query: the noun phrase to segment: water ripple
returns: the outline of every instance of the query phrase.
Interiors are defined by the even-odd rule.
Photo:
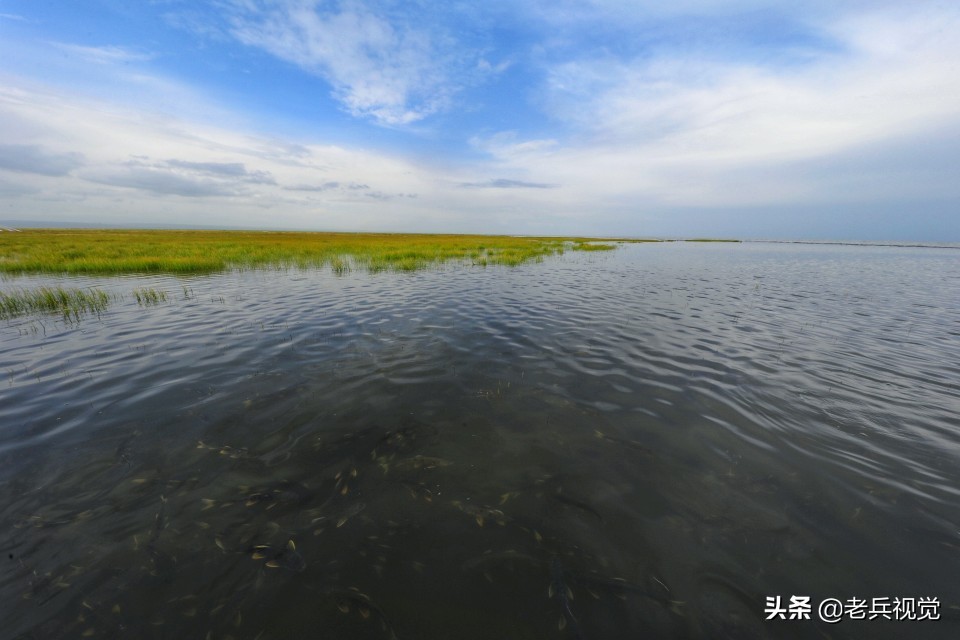
[[[0,357],[7,380],[0,393],[0,485],[7,489],[0,516],[15,525],[2,539],[24,566],[0,581],[5,601],[52,598],[53,609],[19,609],[10,619],[14,633],[53,629],[73,634],[79,599],[53,598],[63,588],[31,577],[97,565],[103,572],[84,597],[91,606],[123,592],[162,595],[205,593],[231,617],[210,622],[224,629],[242,610],[252,625],[281,617],[292,626],[347,625],[346,636],[367,637],[363,620],[338,616],[353,583],[362,584],[387,624],[418,636],[450,636],[449,621],[476,605],[488,615],[486,632],[455,631],[460,638],[515,634],[520,612],[548,609],[543,596],[553,558],[561,558],[573,589],[602,597],[575,599],[582,626],[606,637],[634,637],[655,627],[663,637],[738,637],[766,627],[759,613],[767,595],[804,593],[824,598],[955,594],[960,448],[960,267],[952,251],[882,247],[663,244],[623,247],[614,254],[569,256],[512,269],[451,267],[409,275],[307,271],[243,272],[193,278],[71,279],[71,285],[104,287],[121,298],[104,313],[72,324],[51,318],[9,320],[0,330]],[[270,546],[283,583],[252,569],[244,550],[258,542]],[[166,290],[168,302],[143,309],[128,295],[135,285]],[[555,635],[557,610],[529,619],[528,638]],[[188,636],[201,632],[189,615],[162,623]],[[297,608],[282,584],[313,595],[321,604]],[[143,625],[158,623],[150,607],[132,595],[122,605],[143,612]],[[870,637],[897,637],[902,629],[870,626]],[[245,599],[242,584],[264,584],[257,599]],[[948,621],[934,632],[953,638],[956,625]],[[838,626],[838,637],[860,637],[861,630]],[[797,627],[797,637],[816,637],[816,627]],[[45,550],[74,541],[63,557]],[[17,287],[51,281],[27,277]]]

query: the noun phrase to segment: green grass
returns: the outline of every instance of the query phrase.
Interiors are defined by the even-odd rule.
[[[517,265],[570,251],[601,251],[614,249],[615,245],[588,238],[533,237],[454,235],[327,233],[224,231],[187,231],[26,229],[19,233],[0,234],[0,274],[132,274],[153,273],[186,274],[275,267],[329,268],[339,275],[358,268],[372,272],[391,271],[414,271],[450,261],[481,265]],[[614,239],[621,243],[636,241]]]
[[[579,242],[574,244],[574,250],[579,251],[607,251],[616,249],[616,245],[611,244]]]
[[[0,233],[0,274],[84,274],[101,275],[157,273],[178,274],[210,273],[232,269],[298,268],[328,268],[339,276],[356,269],[376,273],[385,271],[410,272],[449,262],[485,267],[492,265],[515,266],[571,251],[610,251],[619,243],[648,242],[644,240],[549,237],[527,237],[459,235],[195,231],[27,229],[19,233]],[[0,292],[0,320],[28,314],[61,314],[66,320],[78,320],[83,313],[103,311],[113,298],[96,288],[71,289],[58,286]],[[167,292],[145,286],[133,289],[134,298],[140,306],[156,305],[167,300]],[[184,286],[184,299],[190,299],[193,292]]]
[[[152,288],[141,287],[133,290],[133,293],[139,305],[144,306],[156,305],[167,300],[167,295],[165,291]]]
[[[99,289],[68,289],[59,287],[40,287],[36,289],[20,289],[9,292],[0,292],[0,320],[33,313],[54,313],[62,315],[65,320],[79,320],[81,314],[89,312],[99,313],[107,307],[110,301],[109,295]]]

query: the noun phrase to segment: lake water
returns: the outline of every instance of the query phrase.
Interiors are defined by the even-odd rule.
[[[70,324],[53,317],[21,318],[0,324],[0,621],[0,637],[267,638],[925,638],[960,638],[960,250],[893,247],[668,243],[624,246],[614,252],[571,254],[518,268],[447,266],[412,274],[252,271],[201,277],[70,279],[67,286],[93,285],[126,296],[103,313]],[[167,302],[140,308],[130,293],[140,285],[164,289]],[[819,604],[832,597],[845,607],[834,625],[820,620]],[[790,597],[809,597],[809,619],[771,619],[778,596],[786,618],[806,611]],[[30,277],[0,282],[6,288],[63,281]]]

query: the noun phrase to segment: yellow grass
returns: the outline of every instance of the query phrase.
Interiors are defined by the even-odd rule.
[[[516,265],[569,251],[614,249],[614,245],[596,243],[594,239],[463,235],[217,231],[26,229],[19,233],[0,233],[0,272],[11,274],[44,273],[69,274],[203,273],[235,269],[280,267],[329,267],[339,274],[357,267],[371,271],[410,271],[450,261],[481,265]]]

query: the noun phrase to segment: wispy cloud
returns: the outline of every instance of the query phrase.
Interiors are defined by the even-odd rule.
[[[583,57],[550,66],[541,103],[552,118],[566,124],[569,133],[563,141],[524,140],[513,131],[474,140],[474,147],[486,151],[504,174],[533,173],[540,181],[563,184],[583,201],[633,200],[655,206],[730,206],[819,201],[839,186],[821,172],[795,171],[799,163],[823,162],[841,155],[849,159],[862,149],[887,149],[880,142],[897,138],[897,147],[925,144],[926,135],[960,121],[960,80],[953,61],[960,58],[960,17],[957,12],[918,12],[897,8],[832,17],[817,28],[834,45],[812,52],[804,64],[778,68],[734,58],[705,59],[698,53],[681,50],[627,59]],[[851,192],[863,202],[876,198],[874,192],[861,186]]]
[[[147,168],[132,167],[123,169],[119,168],[91,170],[82,175],[83,179],[100,184],[141,190],[161,195],[173,195],[193,198],[198,197],[225,196],[240,195],[241,191],[216,181],[199,179],[170,172]]]
[[[657,57],[612,65],[606,60],[584,60],[556,66],[551,72],[548,103],[555,116],[572,122],[596,140],[612,145],[633,145],[663,157],[703,160],[748,161],[810,157],[838,150],[908,128],[922,128],[944,117],[956,117],[960,111],[957,99],[960,81],[952,62],[960,53],[960,23],[946,24],[933,16],[915,16],[900,11],[852,17],[823,28],[832,32],[842,53],[823,52],[799,68],[771,69],[738,61],[713,61],[694,56]]]
[[[6,87],[24,87],[31,91],[70,92],[88,97],[99,96],[103,104],[155,113],[163,113],[180,118],[235,124],[240,118],[236,110],[226,108],[204,87],[183,78],[174,70],[163,67],[168,56],[146,51],[140,48],[115,45],[91,46],[51,39],[12,38],[0,38],[0,59],[4,60],[3,76],[0,80],[0,90]],[[5,123],[0,120],[0,134]],[[111,39],[115,34],[106,34]]]
[[[171,26],[177,29],[188,32],[205,40],[220,42],[227,42],[231,37],[226,28],[214,19],[210,13],[201,10],[196,6],[185,7],[174,5],[175,10],[169,10],[162,14],[162,19]]]
[[[50,44],[68,55],[73,56],[90,63],[108,65],[123,64],[133,62],[141,62],[149,60],[154,56],[149,54],[118,46],[86,46],[68,43],[56,42]]]
[[[243,43],[261,49],[323,78],[331,85],[335,96],[349,113],[387,125],[409,124],[446,108],[462,83],[455,72],[477,65],[476,56],[465,50],[454,51],[453,36],[445,33],[418,27],[416,18],[395,10],[388,14],[384,6],[352,1],[327,4],[308,0],[277,2],[246,0],[230,3],[232,34]]]
[[[486,153],[499,160],[510,162],[523,162],[533,158],[540,158],[561,147],[559,141],[555,139],[521,139],[517,131],[509,130],[486,136],[474,136],[469,140],[471,147]]]
[[[277,183],[269,171],[249,171],[243,163],[237,162],[197,162],[172,159],[165,162],[166,167],[185,170],[205,175],[219,177],[238,179],[244,182],[263,184],[273,184]]]
[[[173,195],[189,197],[239,196],[251,193],[246,185],[273,185],[277,183],[269,171],[255,170],[250,172],[242,162],[201,162],[173,159],[154,161],[145,156],[136,156],[129,160],[91,169],[79,174],[82,179],[100,184],[142,190],[161,195]]]

